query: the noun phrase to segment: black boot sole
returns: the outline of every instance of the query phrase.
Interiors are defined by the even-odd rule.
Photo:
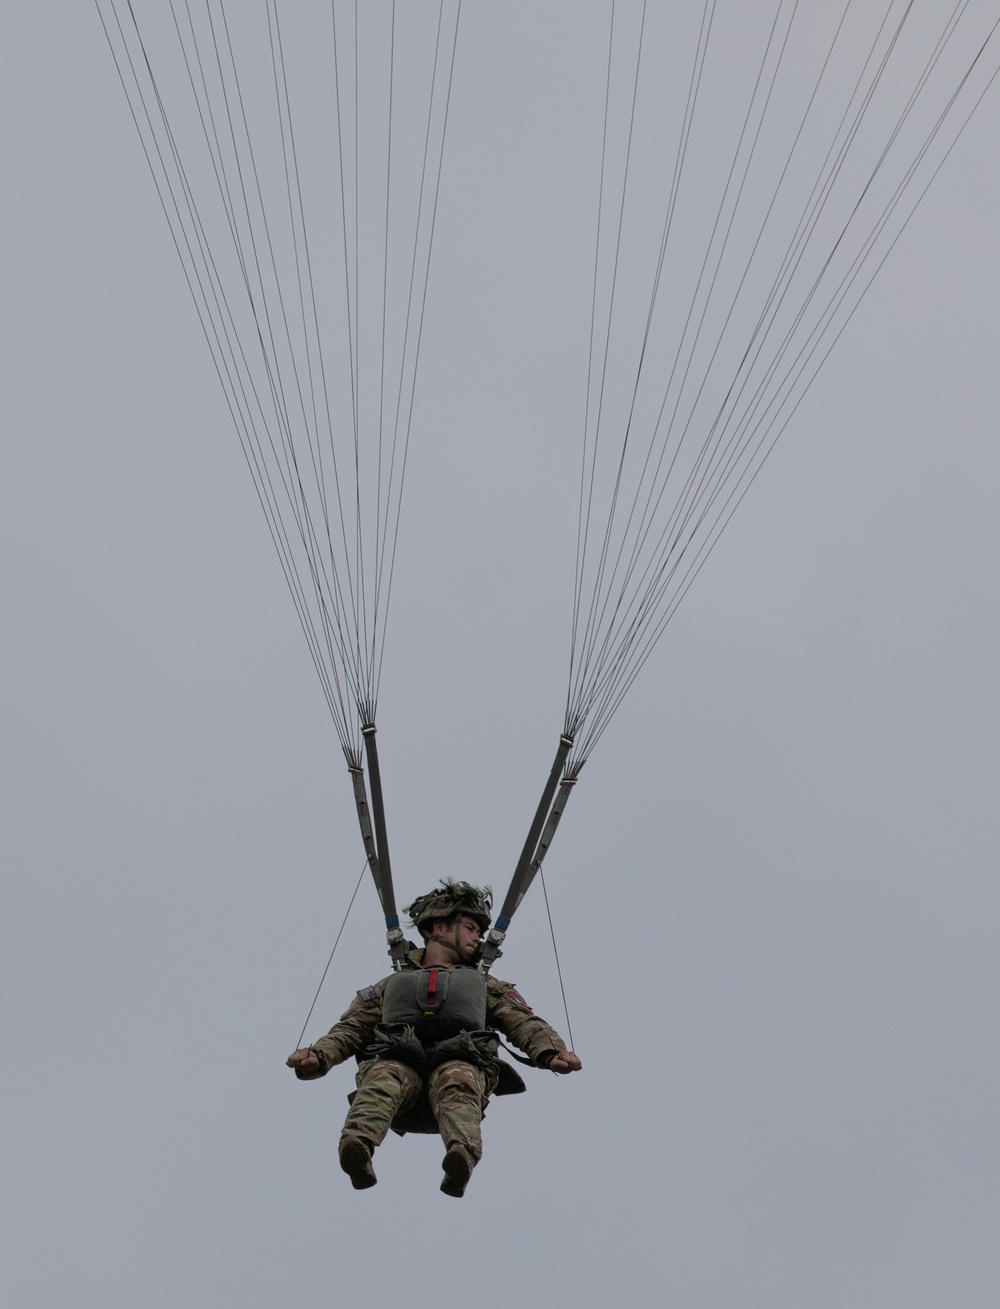
[[[466,1187],[473,1171],[473,1164],[465,1151],[459,1148],[451,1148],[446,1154],[443,1161],[443,1168],[445,1175],[440,1187],[442,1193],[459,1199],[464,1195]]]
[[[350,1139],[342,1142],[339,1153],[340,1165],[343,1170],[350,1178],[353,1188],[360,1190],[367,1189],[377,1184],[377,1178],[372,1167],[370,1151],[366,1143],[359,1139]]]

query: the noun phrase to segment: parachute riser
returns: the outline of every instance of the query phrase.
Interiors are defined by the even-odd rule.
[[[395,972],[401,969],[406,956],[407,944],[399,925],[392,882],[377,748],[375,744],[375,723],[366,723],[362,729],[371,782],[371,806],[369,806],[363,771],[359,760],[347,757],[364,846],[385,920],[388,950]]]
[[[515,911],[519,907],[542,863],[554,838],[555,833],[571,792],[577,781],[575,774],[564,778],[561,782],[533,859],[514,907]]]
[[[355,803],[364,847],[375,885],[381,902],[382,894],[377,853],[371,822],[363,770],[359,763],[351,762],[348,766],[354,791]]]
[[[561,775],[573,743],[573,737],[565,732],[560,738],[558,750],[500,912],[481,950],[479,968],[486,974],[496,959],[502,955],[501,949],[510,920],[520,903],[550,845],[570,791],[576,780],[576,770],[560,784]],[[560,792],[553,801],[558,786]]]

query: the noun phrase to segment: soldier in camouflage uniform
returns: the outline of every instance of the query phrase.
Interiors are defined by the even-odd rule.
[[[444,882],[441,887],[414,901],[407,910],[425,942],[424,950],[411,949],[404,970],[360,991],[338,1023],[312,1046],[295,1051],[286,1061],[301,1080],[323,1077],[330,1068],[353,1055],[359,1059],[357,1083],[340,1141],[340,1163],[357,1190],[377,1184],[371,1156],[390,1128],[402,1134],[407,1131],[440,1132],[445,1144],[443,1193],[460,1197],[482,1152],[480,1123],[490,1095],[525,1089],[515,1070],[497,1059],[498,1031],[519,1047],[534,1065],[565,1074],[580,1069],[581,1062],[549,1024],[535,1015],[511,984],[482,973],[475,967],[482,935],[490,923],[490,894],[463,882]]]

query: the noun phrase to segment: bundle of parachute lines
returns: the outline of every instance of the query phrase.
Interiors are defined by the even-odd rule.
[[[999,64],[996,5],[970,0],[693,0],[657,7],[639,0],[593,0],[572,7],[575,27],[586,26],[592,58],[592,207],[576,219],[587,226],[589,320],[579,394],[566,400],[575,423],[572,607],[565,705],[556,755],[482,959],[488,970],[543,859],[584,765],[904,228],[995,79]],[[449,253],[435,239],[443,179],[449,182],[449,139],[475,111],[476,72],[464,62],[507,47],[471,39],[477,24],[524,25],[522,44],[534,39],[522,6],[357,1],[96,0],[121,83],[344,755],[395,965],[406,950],[397,916],[376,739],[376,715],[407,468],[420,454],[410,444],[430,281]]]

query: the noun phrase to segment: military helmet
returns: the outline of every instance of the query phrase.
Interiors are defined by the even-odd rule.
[[[413,926],[422,931],[424,926],[437,919],[448,919],[459,914],[473,918],[484,933],[490,925],[492,910],[492,889],[488,887],[479,888],[465,881],[455,881],[445,877],[437,888],[415,899],[404,911],[408,915]]]

